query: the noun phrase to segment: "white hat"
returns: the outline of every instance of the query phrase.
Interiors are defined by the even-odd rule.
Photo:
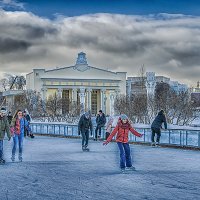
[[[7,113],[6,108],[2,107],[0,110],[0,111],[2,114],[6,114]]]

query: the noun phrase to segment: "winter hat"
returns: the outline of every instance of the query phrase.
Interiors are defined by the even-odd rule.
[[[89,118],[90,114],[89,112],[85,112],[85,114],[84,114],[86,118]]]
[[[0,111],[2,114],[6,114],[7,110],[6,112],[6,108],[2,107],[0,110]]]
[[[120,119],[123,120],[128,120],[128,118],[125,114],[121,114],[123,115],[120,115]]]

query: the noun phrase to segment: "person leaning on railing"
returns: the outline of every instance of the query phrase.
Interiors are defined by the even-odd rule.
[[[155,146],[159,145],[160,141],[161,133],[162,124],[164,123],[165,129],[167,129],[167,124],[166,117],[164,111],[165,110],[160,110],[158,114],[154,120],[151,126],[152,134],[151,138],[152,144],[150,145]],[[155,134],[157,134],[156,143],[155,142],[154,137],[155,139]]]

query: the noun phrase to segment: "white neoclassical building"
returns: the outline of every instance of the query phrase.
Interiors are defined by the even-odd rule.
[[[92,114],[96,114],[100,108],[107,114],[110,115],[114,115],[114,104],[115,98],[117,94],[126,94],[126,72],[114,72],[94,67],[88,65],[85,53],[82,52],[78,54],[77,60],[75,65],[73,66],[58,68],[50,70],[40,69],[35,69],[30,73],[26,75],[27,90],[34,90],[41,93],[43,100],[45,100],[51,95],[56,93],[66,99],[66,103],[65,107],[68,107],[68,109],[62,112],[67,112],[69,108],[69,102],[76,102],[82,105],[84,110],[90,110]]]

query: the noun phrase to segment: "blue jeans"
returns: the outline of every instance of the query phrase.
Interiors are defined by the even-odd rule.
[[[0,160],[3,159],[3,140],[0,140]]]
[[[120,168],[130,167],[132,166],[132,162],[130,152],[130,148],[128,143],[125,143],[117,142],[120,152]]]
[[[22,154],[23,141],[23,137],[20,135],[15,135],[13,138],[13,142],[12,155],[15,155],[17,146],[17,142],[19,146],[19,154]]]

